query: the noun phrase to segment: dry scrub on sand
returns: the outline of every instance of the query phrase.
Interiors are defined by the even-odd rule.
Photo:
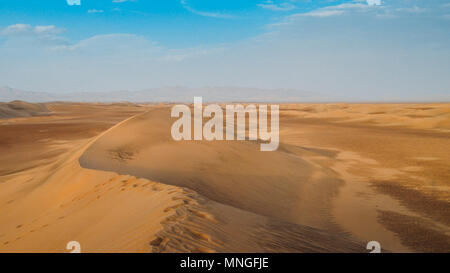
[[[53,116],[8,119],[0,123],[0,164],[0,252],[14,251],[63,252],[68,241],[79,241],[84,252],[366,252],[365,243],[376,239],[384,249],[395,251],[449,251],[449,169],[450,163],[449,104],[413,105],[355,105],[351,104],[285,105],[280,106],[280,148],[274,152],[261,152],[257,142],[241,141],[187,141],[175,142],[170,135],[170,106],[119,104],[48,104]]]

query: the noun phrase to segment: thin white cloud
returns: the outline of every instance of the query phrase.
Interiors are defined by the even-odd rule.
[[[92,9],[88,10],[88,13],[102,13],[105,11],[103,10]]]
[[[38,26],[34,26],[27,24],[22,24],[18,23],[20,24],[15,24],[7,26],[6,28],[0,29],[0,35],[6,36],[19,35],[34,35],[38,36],[49,35],[54,35],[62,33],[65,29],[55,27],[54,25]]]
[[[208,17],[219,18],[233,18],[234,16],[227,14],[216,12],[212,12],[202,11],[195,9],[188,5],[187,1],[185,0],[181,0],[180,2],[183,7],[183,8],[192,13],[195,14],[202,16]]]
[[[13,24],[15,25],[11,25],[3,29],[0,33],[3,35],[11,35],[22,34],[30,31],[32,27],[30,25],[26,24]]]
[[[345,12],[342,10],[317,10],[319,11],[314,11],[306,13],[298,14],[294,15],[296,16],[300,16],[317,17],[327,17],[339,15],[343,14]]]
[[[293,23],[293,19],[297,17],[313,17],[322,18],[342,15],[349,12],[367,12],[374,9],[376,5],[377,6],[381,5],[381,1],[377,1],[369,3],[364,0],[355,0],[355,1],[347,3],[338,4],[338,5],[324,7],[304,13],[298,13],[287,16],[283,21],[269,25],[269,27],[275,27],[289,25]]]
[[[397,11],[411,13],[422,13],[426,11],[426,10],[427,9],[416,6],[412,6],[414,7],[398,8],[397,7]]]
[[[382,4],[382,1],[380,0],[367,0],[367,4],[371,6],[377,5],[378,6]]]
[[[266,1],[264,2],[256,5],[259,6],[261,8],[270,10],[275,11],[287,11],[292,10],[296,8],[296,6],[290,3],[286,3],[276,4],[272,2],[274,1]]]
[[[111,34],[97,35],[91,37],[80,41],[74,44],[68,45],[63,45],[52,48],[53,50],[64,51],[76,51],[80,50],[89,51],[100,51],[105,48],[108,51],[123,50],[131,48],[134,50],[138,48],[157,48],[156,44],[149,41],[143,37],[136,35],[132,34],[120,33]]]
[[[68,0],[66,1],[69,6],[73,6],[75,5],[80,6],[81,4],[81,0]]]
[[[365,9],[371,8],[371,6],[367,4],[359,3],[351,2],[353,3],[345,3],[334,6],[326,7],[322,9],[331,9],[336,10],[336,9],[340,10]]]
[[[188,59],[205,56],[224,51],[227,47],[223,45],[211,47],[199,47],[180,49],[170,49],[160,46],[156,43],[149,40],[144,37],[132,34],[122,33],[116,33],[114,34],[96,35],[72,44],[62,44],[51,47],[50,50],[65,53],[70,53],[93,54],[98,58],[102,56],[112,57],[113,56],[120,56],[125,59],[129,56],[134,61],[136,57],[141,60],[144,59],[171,63],[184,61]]]

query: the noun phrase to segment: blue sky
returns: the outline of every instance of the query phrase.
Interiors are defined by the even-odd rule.
[[[40,1],[18,0],[0,0],[2,15],[0,19],[0,23],[4,26],[12,25],[18,22],[25,22],[31,25],[54,25],[65,30],[65,37],[74,40],[86,38],[99,34],[112,33],[132,33],[138,35],[142,35],[172,48],[236,41],[257,35],[265,31],[264,25],[277,21],[287,15],[299,12],[306,12],[323,7],[345,3],[350,1],[331,1],[327,0],[311,1],[276,1],[272,2],[256,0],[166,0],[162,1],[150,0],[81,0],[77,6],[77,0],[52,0]]]
[[[385,100],[403,98],[439,98],[450,94],[450,1],[436,0],[419,1],[415,0],[285,0],[281,1],[231,0],[80,0],[48,0],[44,1],[0,0],[0,84],[29,90],[59,92],[82,91],[133,90],[165,86],[239,86],[269,88],[290,88],[352,98]]]

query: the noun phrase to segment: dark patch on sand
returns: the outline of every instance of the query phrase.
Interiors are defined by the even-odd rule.
[[[410,216],[388,211],[380,211],[379,218],[380,222],[388,229],[395,233],[400,239],[403,244],[419,252],[430,252],[434,253],[439,252],[446,253],[450,253],[450,237],[441,232],[437,231],[436,227],[433,223],[422,218]]]

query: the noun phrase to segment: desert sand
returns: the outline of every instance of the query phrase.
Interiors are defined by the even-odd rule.
[[[366,242],[379,241],[384,251],[403,252],[450,252],[450,104],[285,104],[280,106],[280,148],[274,152],[260,152],[258,141],[174,141],[170,135],[170,127],[174,120],[170,118],[170,105],[48,103],[43,106],[49,111],[44,115],[11,115],[0,121],[0,252],[67,252],[66,245],[69,241],[79,241],[83,252],[366,252]]]
[[[9,103],[0,103],[0,118],[7,118],[26,117],[46,115],[50,112],[45,104],[39,103],[29,103],[21,101],[16,100]]]

